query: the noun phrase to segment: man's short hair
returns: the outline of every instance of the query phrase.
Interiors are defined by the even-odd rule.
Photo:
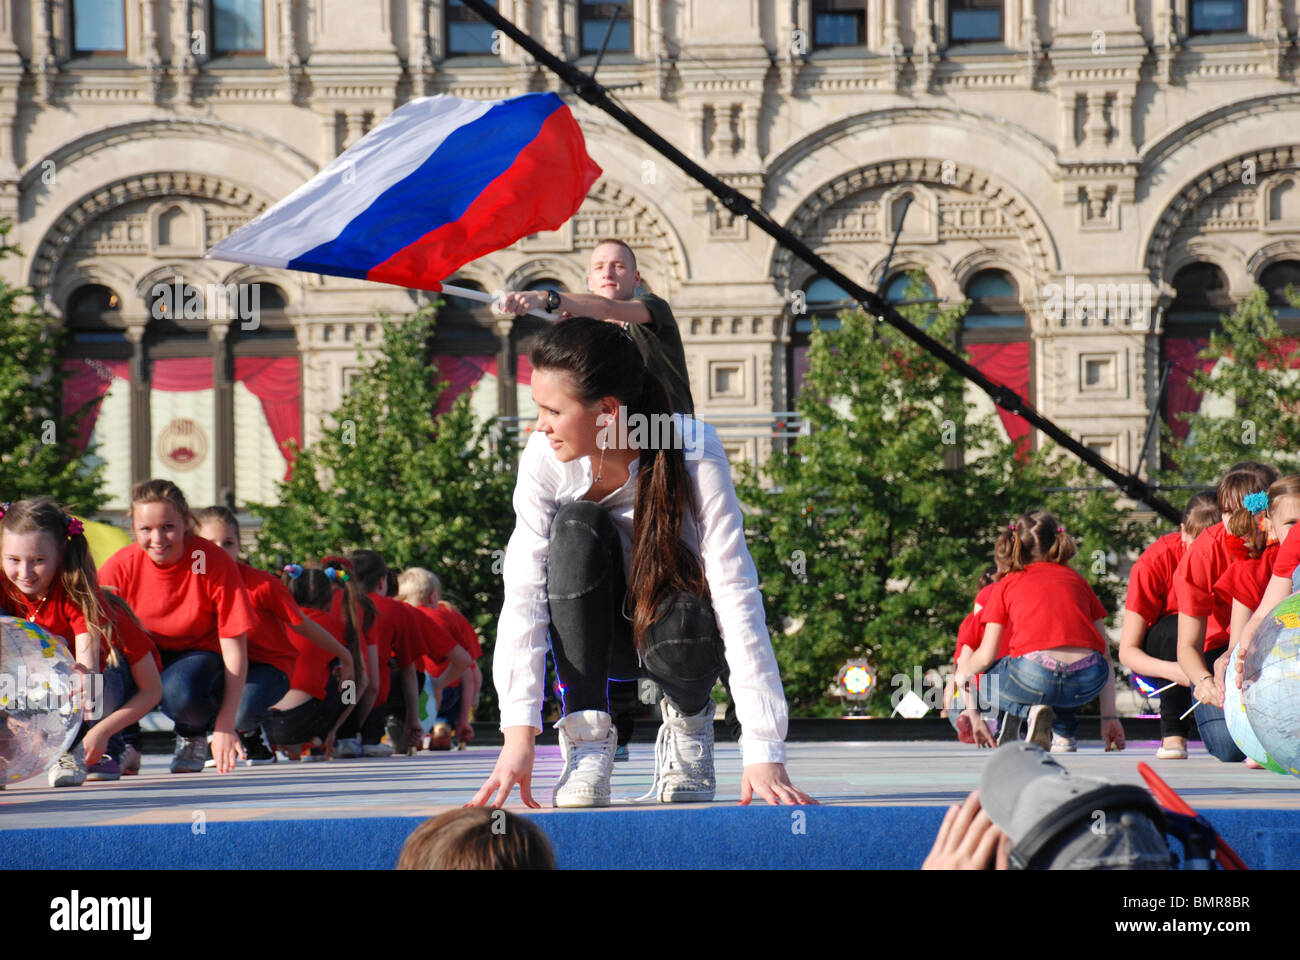
[[[593,253],[596,248],[602,245],[609,244],[614,244],[622,247],[628,254],[631,259],[634,270],[637,269],[637,261],[636,256],[631,247],[625,242],[616,238],[602,238],[597,241],[593,248]]]

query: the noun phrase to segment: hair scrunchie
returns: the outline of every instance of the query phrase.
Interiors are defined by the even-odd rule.
[[[303,567],[299,564],[291,563],[286,565],[282,568],[282,572],[286,573],[293,579],[297,579],[302,575]]]
[[[1243,498],[1243,507],[1253,514],[1258,514],[1263,512],[1268,508],[1269,500],[1267,492],[1262,491],[1250,494]]]

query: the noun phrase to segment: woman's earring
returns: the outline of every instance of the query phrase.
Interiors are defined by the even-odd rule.
[[[596,476],[594,481],[600,482],[603,475],[603,464],[605,457],[606,446],[602,437],[601,448],[601,454]]]

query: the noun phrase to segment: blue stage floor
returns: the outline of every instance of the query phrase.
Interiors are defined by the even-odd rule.
[[[405,838],[421,820],[469,800],[496,761],[496,748],[477,748],[460,752],[243,768],[232,774],[169,775],[164,756],[147,756],[141,776],[54,791],[39,778],[0,792],[0,868],[390,868]],[[717,745],[718,803],[697,805],[621,804],[599,810],[557,811],[549,809],[550,789],[561,765],[557,747],[539,747],[534,796],[546,806],[530,813],[551,837],[560,867],[631,868],[916,868],[928,850],[946,805],[960,800],[976,785],[985,754],[952,742],[875,742],[871,743],[793,743],[788,747],[792,780],[824,805],[812,808],[737,807],[741,762],[735,744]],[[1300,868],[1300,779],[1221,764],[1195,748],[1188,761],[1154,761],[1155,742],[1144,742],[1116,755],[1084,743],[1077,754],[1057,757],[1074,772],[1141,784],[1136,763],[1145,759],[1193,806],[1205,814],[1253,868]],[[633,744],[631,762],[615,767],[615,796],[639,796],[651,785],[652,746]],[[516,793],[510,808],[523,812]]]

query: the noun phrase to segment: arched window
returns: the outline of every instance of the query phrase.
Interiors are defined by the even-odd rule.
[[[125,329],[121,319],[121,304],[118,294],[106,286],[93,284],[78,288],[69,299],[65,312],[65,324],[72,334],[75,343],[125,343]]]
[[[1213,364],[1200,359],[1199,354],[1206,346],[1211,333],[1221,328],[1221,315],[1233,312],[1234,305],[1229,295],[1225,275],[1216,265],[1204,262],[1195,262],[1181,267],[1173,277],[1174,298],[1167,310],[1161,341],[1162,364],[1168,368],[1162,405],[1166,421],[1178,442],[1186,438],[1190,425],[1178,418],[1180,413],[1198,411],[1202,397],[1190,388],[1189,381],[1197,369],[1209,371]]]
[[[1025,317],[1015,282],[1007,272],[1000,270],[985,270],[977,273],[967,281],[965,291],[967,298],[971,300],[971,306],[964,319],[963,325],[966,330],[1001,328],[1025,328]]]
[[[105,491],[111,506],[127,506],[133,477],[131,473],[132,421],[131,361],[133,346],[127,341],[121,299],[117,292],[102,284],[89,284],[77,288],[68,299],[63,311],[64,325],[72,335],[63,350],[64,414],[86,408],[73,442],[84,448],[92,442],[99,448],[89,459],[90,464],[104,464]]]
[[[1232,312],[1234,305],[1229,295],[1225,276],[1218,267],[1209,263],[1199,262],[1186,265],[1175,274],[1173,281],[1175,296],[1167,311],[1167,324],[1181,328],[1186,333],[1208,334],[1209,330],[1218,326],[1222,314]]]
[[[904,303],[909,300],[908,293],[909,278],[907,273],[899,273],[892,276],[884,286],[883,298],[892,303]],[[919,299],[929,300],[934,299],[933,287],[927,277],[922,279]]]
[[[1300,309],[1293,305],[1287,294],[1288,287],[1293,287],[1296,294],[1300,294],[1300,261],[1290,260],[1271,264],[1260,274],[1259,283],[1268,294],[1268,303],[1282,326],[1294,329],[1300,325]]]
[[[855,307],[856,301],[849,293],[828,278],[817,276],[806,282],[803,291],[803,311],[798,310],[797,301],[792,314],[791,342],[787,355],[786,373],[787,391],[787,410],[792,410],[809,365],[807,357],[814,325],[823,330],[835,330],[840,328],[839,312]]]
[[[1015,281],[1005,270],[987,269],[978,272],[967,280],[964,291],[971,304],[958,335],[958,347],[970,355],[970,362],[992,381],[1005,385],[1030,402],[1034,403],[1033,351],[1025,316]],[[996,407],[999,421],[1006,436],[1024,451],[1029,449],[1033,440],[1032,430],[1025,419]],[[982,405],[988,402],[982,390],[967,384],[966,393],[967,399]]]

